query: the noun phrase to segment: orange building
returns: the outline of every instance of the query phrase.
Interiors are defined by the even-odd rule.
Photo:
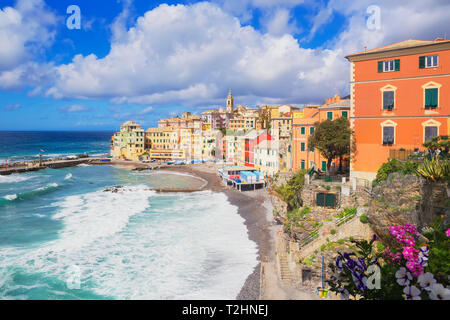
[[[423,41],[411,39],[383,47],[349,55],[345,57],[350,61],[351,79],[351,108],[350,112],[351,126],[354,131],[356,151],[351,162],[351,177],[373,180],[379,167],[390,158],[390,151],[394,149],[417,150],[423,150],[422,144],[431,137],[450,134],[450,41],[439,39],[432,41]]]
[[[350,100],[346,97],[342,99],[338,96],[327,99],[324,105],[307,106],[301,111],[293,112],[293,170],[316,168],[326,172],[327,161],[318,150],[311,150],[308,146],[308,138],[314,131],[314,123],[323,121],[327,119],[334,120],[340,117],[349,117],[350,107]],[[336,168],[338,165],[336,158],[332,163],[332,168]]]

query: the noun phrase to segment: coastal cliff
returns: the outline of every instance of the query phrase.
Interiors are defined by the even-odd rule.
[[[390,238],[389,225],[396,225],[411,224],[416,226],[421,231],[431,222],[440,216],[445,216],[449,220],[450,210],[448,188],[446,183],[436,183],[428,182],[421,178],[411,175],[404,175],[400,173],[391,173],[387,179],[372,189],[372,195],[367,216],[369,223],[378,236],[384,241],[389,242]]]

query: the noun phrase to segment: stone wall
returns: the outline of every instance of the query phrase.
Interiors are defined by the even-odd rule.
[[[387,179],[373,189],[373,196],[370,202],[367,217],[375,232],[385,241],[390,242],[389,225],[413,224],[421,231],[423,227],[442,215],[449,217],[450,213],[450,209],[448,206],[448,200],[447,185],[444,183],[433,183],[427,182],[423,179],[412,175],[403,175],[399,173],[392,173]]]
[[[369,190],[362,186],[357,185],[355,191],[349,183],[344,184],[336,185],[329,185],[330,189],[325,188],[321,185],[311,184],[304,186],[301,192],[301,197],[304,206],[315,207],[316,205],[316,194],[319,192],[334,193],[339,201],[337,209],[349,208],[354,207],[367,206],[369,202],[371,194]]]

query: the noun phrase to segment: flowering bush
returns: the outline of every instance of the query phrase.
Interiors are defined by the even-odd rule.
[[[438,300],[450,300],[449,278],[450,264],[450,246],[449,230],[445,231],[441,218],[431,225],[431,229],[425,235],[429,240],[427,244],[418,244],[419,234],[414,225],[394,225],[390,227],[390,232],[395,244],[391,247],[387,247],[382,251],[376,251],[373,244],[376,239],[375,234],[371,241],[352,241],[356,246],[357,250],[352,253],[339,253],[334,264],[329,265],[333,275],[327,281],[332,292],[339,294],[342,299],[396,299],[417,300],[425,299]],[[379,281],[379,288],[376,287],[377,277]]]

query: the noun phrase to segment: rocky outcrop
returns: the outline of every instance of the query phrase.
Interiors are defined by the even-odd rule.
[[[109,187],[103,190],[103,192],[108,192],[117,193],[123,191],[124,186],[112,186],[114,187]]]
[[[420,232],[423,227],[442,215],[449,216],[447,185],[443,183],[430,183],[421,178],[411,175],[403,175],[399,173],[392,173],[388,178],[372,190],[372,198],[370,202],[367,217],[371,226],[381,239],[387,242],[390,242],[389,226],[403,224],[414,224]]]

